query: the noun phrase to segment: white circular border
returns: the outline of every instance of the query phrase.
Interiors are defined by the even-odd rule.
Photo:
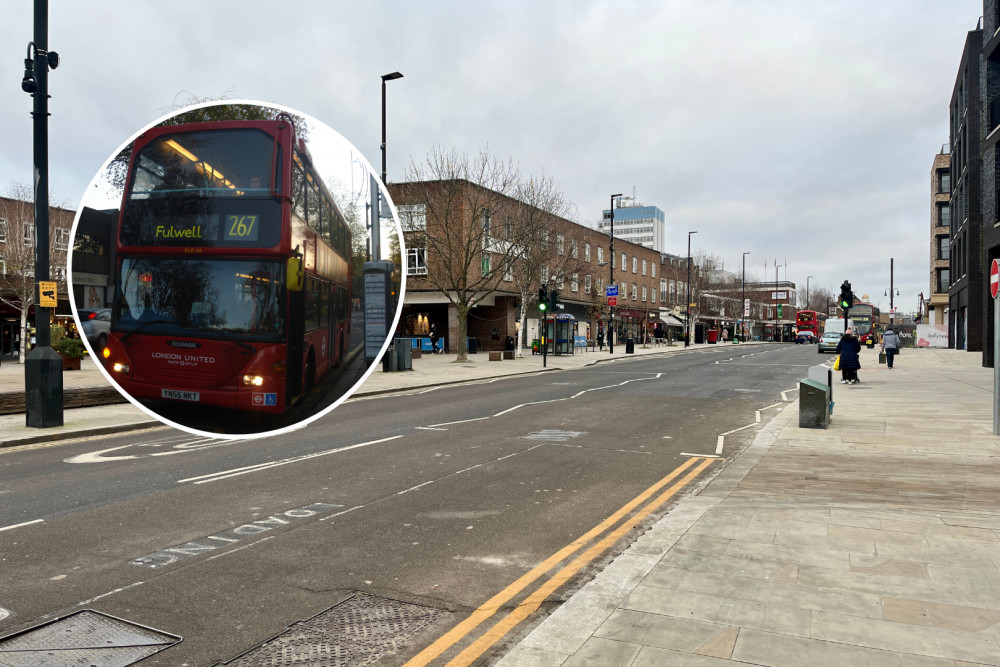
[[[113,152],[87,186],[73,221],[67,258],[67,282],[70,295],[70,305],[77,327],[81,330],[81,322],[75,302],[75,291],[72,278],[72,251],[80,218],[92,188],[103,183],[102,179],[113,159],[125,148],[148,130],[177,115],[197,109],[214,106],[243,105],[265,106],[287,112],[305,119],[315,128],[324,128],[335,135],[356,153],[368,175],[374,177],[382,194],[390,208],[397,232],[401,253],[401,262],[405,263],[406,251],[397,209],[378,173],[360,151],[342,135],[325,123],[310,115],[283,105],[256,100],[235,99],[197,103],[166,114],[146,125],[132,135]],[[283,428],[258,433],[236,434],[201,431],[167,419],[148,408],[135,399],[118,384],[86,340],[82,339],[99,369],[117,391],[136,407],[162,423],[185,432],[204,437],[231,440],[241,440],[263,438],[286,434],[304,427],[328,414],[351,396],[367,379],[378,366],[389,345],[398,324],[402,311],[406,286],[406,272],[403,266],[397,268],[400,272],[400,291],[395,315],[378,355],[361,378],[332,404],[305,419]]]

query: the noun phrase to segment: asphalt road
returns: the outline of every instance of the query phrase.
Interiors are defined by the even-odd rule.
[[[483,603],[618,511],[623,505],[697,456],[707,467],[683,492],[722,470],[726,458],[745,446],[784,398],[795,400],[797,383],[819,359],[813,346],[764,345],[622,360],[580,369],[349,400],[305,429],[263,440],[220,441],[164,430],[0,451],[0,636],[86,607],[185,638],[182,642],[142,663],[208,665],[229,659],[360,592],[437,611],[433,624],[401,644],[388,665],[415,654]],[[607,563],[668,508],[666,504],[643,519],[546,598],[538,614],[506,637],[508,642]],[[485,660],[503,650],[503,641],[487,649]]]

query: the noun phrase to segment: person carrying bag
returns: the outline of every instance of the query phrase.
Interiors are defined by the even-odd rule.
[[[856,384],[860,382],[858,378],[857,372],[860,368],[860,354],[861,346],[860,342],[853,334],[852,329],[847,328],[843,336],[836,347],[836,351],[839,356],[839,367],[842,373],[842,378],[841,382],[845,384]]]
[[[890,326],[886,330],[883,336],[882,345],[882,350],[885,355],[887,367],[893,369],[894,358],[900,346],[900,339],[897,333]]]

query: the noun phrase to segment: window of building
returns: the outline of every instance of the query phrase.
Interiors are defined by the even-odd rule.
[[[585,276],[584,283],[584,291],[586,294],[590,294],[592,290],[592,276],[589,274]]]
[[[69,246],[70,230],[63,228],[56,228],[54,231],[54,242],[56,250],[67,250]]]
[[[936,291],[940,293],[947,292],[950,286],[949,269],[945,268],[937,269],[937,280]]]
[[[5,219],[0,218],[0,243],[6,243],[7,237],[7,224]]]
[[[642,262],[642,275],[645,276],[647,275],[647,260],[643,259]]]
[[[647,290],[647,286],[643,284],[642,289],[642,295],[641,300],[646,303],[648,297]]]
[[[513,260],[509,259],[504,263],[504,271],[503,280],[507,282],[513,282]]]
[[[426,256],[426,248],[407,248],[407,275],[427,275]]]
[[[557,254],[561,255],[565,255],[565,247],[564,236],[561,234],[556,234],[556,248]]]
[[[23,240],[24,246],[33,246],[34,230],[34,226],[22,220]]]
[[[623,271],[627,271],[627,257],[625,253],[621,253],[621,270]]]
[[[504,217],[504,239],[508,241],[513,240],[514,236],[514,226],[513,219],[509,216]]]
[[[632,273],[635,274],[637,273],[638,262],[638,258],[634,256],[632,258]]]
[[[426,230],[426,204],[410,204],[408,205],[399,205],[397,209],[399,213],[401,225],[404,232]]]
[[[937,170],[937,188],[938,193],[950,193],[951,191],[950,169]]]
[[[591,261],[591,247],[590,243],[585,243],[584,250],[584,259],[587,263]]]
[[[547,266],[543,266],[541,270],[540,280],[541,284],[545,285],[549,283],[550,277]]]
[[[636,301],[638,296],[638,288],[637,284],[633,283],[632,284],[631,295],[631,299],[632,301]]]
[[[600,263],[604,262],[604,251],[603,246],[598,246],[597,249],[597,259],[598,263]]]
[[[655,287],[651,287],[650,290],[650,302],[652,303],[656,303],[657,301],[657,291]]]
[[[946,203],[938,204],[938,226],[949,227],[951,226],[951,209],[950,205]],[[998,201],[1000,201],[1000,197],[998,197]]]
[[[651,262],[651,267],[650,265],[651,271],[651,276],[652,278],[656,278],[657,274],[656,273],[656,264],[655,262]]]
[[[489,277],[491,269],[490,257],[490,253],[484,251],[481,256],[481,272],[483,277]]]
[[[578,259],[579,254],[578,249],[578,243],[576,239],[571,239],[571,257],[574,259]]]
[[[946,260],[950,259],[950,238],[947,236],[937,236],[937,260]]]
[[[559,290],[563,290],[565,287],[565,276],[562,270],[560,268],[558,275],[557,285]]]
[[[668,300],[667,295],[667,282],[665,279],[661,279],[660,284],[660,301],[665,302]]]
[[[579,289],[578,273],[573,273],[571,279],[571,291],[576,293]]]

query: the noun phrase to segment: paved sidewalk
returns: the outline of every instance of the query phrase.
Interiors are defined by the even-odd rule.
[[[572,665],[663,665],[884,666],[895,667],[1000,665],[1000,438],[992,435],[992,370],[980,367],[980,354],[949,350],[906,349],[891,370],[877,364],[876,351],[862,350],[861,385],[834,385],[834,416],[829,430],[799,429],[797,403],[789,404],[722,473],[698,493],[684,498],[657,524],[506,654],[501,667]]]

